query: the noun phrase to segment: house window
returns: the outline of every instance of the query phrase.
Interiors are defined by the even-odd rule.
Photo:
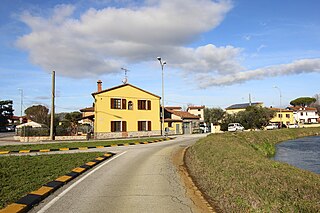
[[[172,127],[172,122],[168,122],[168,127]]]
[[[278,114],[278,117],[281,118],[282,118],[282,114]]]
[[[200,109],[197,110],[200,111]]]
[[[149,100],[138,100],[138,110],[151,110],[151,101]]]
[[[300,115],[303,116],[303,112],[301,112]]]
[[[112,98],[111,99],[111,109],[126,109],[126,99]]]
[[[198,117],[201,117],[201,114],[198,114]]]
[[[133,105],[132,101],[129,101],[128,104],[128,110],[133,110]]]
[[[151,121],[138,121],[138,131],[151,131]]]
[[[290,118],[290,114],[286,114],[286,118]]]
[[[111,132],[126,132],[127,130],[127,128],[126,121],[111,121]]]

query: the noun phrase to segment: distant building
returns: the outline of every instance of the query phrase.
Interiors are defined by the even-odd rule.
[[[292,106],[286,108],[289,109],[293,111],[295,122],[298,123],[304,124],[305,123],[318,123],[319,116],[316,108],[309,107],[295,106],[296,107]]]
[[[167,128],[169,134],[192,134],[194,130],[198,128],[199,126],[200,121],[200,117],[198,116],[185,111],[176,110],[172,110],[172,107],[165,107],[165,128]]]
[[[263,102],[257,102],[253,103],[247,103],[235,104],[230,106],[226,108],[226,113],[231,114],[235,114],[241,111],[245,111],[248,106],[253,106],[264,107]]]
[[[295,123],[293,111],[288,109],[283,109],[270,107],[269,109],[270,109],[276,112],[275,116],[270,120],[270,123],[279,123],[284,124],[288,126],[289,124],[293,124]]]
[[[82,117],[80,122],[78,123],[86,124],[90,124],[88,125],[93,126],[94,120],[94,107],[88,107],[86,108],[80,109],[81,114],[82,112]]]
[[[191,114],[195,115],[199,117],[199,121],[202,122],[204,122],[204,112],[205,106],[203,105],[201,106],[190,106],[187,108],[187,112],[189,112]]]

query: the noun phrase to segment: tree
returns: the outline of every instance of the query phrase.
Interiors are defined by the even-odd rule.
[[[204,111],[204,119],[205,123],[210,123],[215,124],[213,125],[219,124],[219,123],[224,116],[225,114],[224,110],[220,108],[205,108]]]
[[[12,115],[13,117],[13,112],[14,110],[12,106],[13,105],[13,101],[11,100],[0,100],[0,127],[2,127],[8,124],[8,120]]]
[[[254,106],[248,106],[245,111],[242,111],[237,114],[238,119],[241,124],[247,129],[261,129],[264,125],[265,127],[274,116],[276,112],[267,108],[260,107]]]
[[[314,103],[310,104],[310,106],[316,108],[318,113],[320,112],[320,94],[316,94],[315,96],[314,94],[314,97],[316,100]]]
[[[42,124],[48,124],[49,120],[49,116],[48,115],[49,109],[46,107],[42,105],[35,105],[30,107],[25,110],[25,115],[26,113],[27,118],[35,122]]]
[[[248,106],[245,111],[238,112],[237,114],[231,114],[233,115],[228,114],[224,117],[222,122],[221,125],[221,129],[222,131],[226,131],[229,123],[238,123],[242,124],[245,128],[246,129],[260,129],[268,124],[270,120],[274,117],[275,113],[275,112],[267,108],[260,107],[254,106]]]
[[[304,106],[302,107],[308,106],[313,103],[316,102],[316,98],[306,97],[302,97],[295,99],[290,102],[291,105],[296,106]]]
[[[80,112],[76,111],[73,112],[65,114],[64,121],[65,119],[64,124],[66,127],[67,125],[70,130],[71,128],[71,134],[77,134],[78,121],[81,119],[82,115]]]

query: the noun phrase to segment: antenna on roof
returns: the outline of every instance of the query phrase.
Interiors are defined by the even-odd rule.
[[[129,70],[125,68],[121,68],[121,70],[124,70],[125,74],[125,76],[123,80],[122,79],[123,84],[125,84],[129,81],[128,80],[127,72],[129,72]]]

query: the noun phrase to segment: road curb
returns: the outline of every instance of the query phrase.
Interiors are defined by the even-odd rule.
[[[77,177],[81,174],[115,155],[115,153],[109,152],[102,155],[104,156],[97,157],[91,161],[84,164],[71,170],[71,172],[59,177],[53,181],[48,182],[36,190],[31,192],[14,203],[10,204],[4,208],[0,210],[0,213],[17,213],[26,212],[30,210],[34,205],[36,205],[55,191],[64,185]]]
[[[26,150],[15,150],[11,151],[7,150],[0,150],[0,155],[11,154],[16,154],[33,153],[37,153],[51,152],[60,151],[79,150],[85,150],[90,149],[112,147],[123,146],[136,145],[143,144],[147,144],[165,141],[176,139],[173,137],[166,137],[168,138],[163,138],[155,140],[150,141],[138,142],[124,143],[107,145],[103,146],[94,146],[80,147],[62,148],[44,149]]]

